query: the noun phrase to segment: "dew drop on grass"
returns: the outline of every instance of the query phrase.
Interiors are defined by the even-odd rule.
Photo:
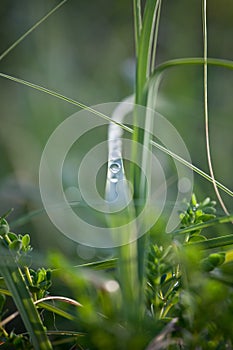
[[[120,164],[116,163],[112,163],[109,168],[110,168],[111,172],[115,174],[117,174],[121,169],[121,168]]]
[[[110,180],[112,183],[117,183],[118,182],[118,178],[116,177],[111,177]]]

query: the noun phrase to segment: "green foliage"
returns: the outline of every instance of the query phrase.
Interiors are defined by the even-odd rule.
[[[21,350],[23,349],[28,350],[32,350],[33,348],[31,343],[28,338],[23,335],[21,335],[15,334],[13,331],[8,335],[6,337],[3,331],[2,333],[0,329],[0,335],[2,343],[0,342],[2,349],[10,349]]]
[[[47,295],[48,295],[48,290],[51,286],[52,285],[51,278],[51,271],[47,269],[41,268],[37,269],[36,271],[30,268],[27,272],[28,273],[29,271],[29,277],[28,274],[26,275],[28,278],[28,285],[29,289],[33,295],[36,300],[43,298]]]
[[[130,310],[131,306],[122,297],[121,287],[117,279],[116,269],[112,269],[117,263],[116,259],[107,260],[73,267],[60,255],[51,255],[50,262],[56,269],[53,274],[54,278],[59,280],[83,306],[77,313],[77,319],[68,316],[72,326],[78,329],[76,337],[67,336],[65,343],[83,347],[83,349],[127,349],[132,348],[140,350],[145,349],[149,342],[161,337],[166,339],[166,348],[161,344],[161,348],[178,350],[180,345],[186,350],[200,345],[202,349],[224,348],[225,344],[231,344],[232,340],[229,334],[229,324],[233,307],[233,293],[231,288],[232,266],[228,251],[212,251],[207,254],[205,250],[195,247],[196,243],[180,234],[181,240],[172,240],[172,236],[159,244],[151,244],[147,255],[147,259],[144,315],[139,324],[135,323],[135,310],[132,310],[132,319],[128,318],[126,323],[124,311],[126,307]],[[40,268],[36,270],[23,264],[23,283],[28,287],[32,297],[35,301],[48,295],[48,290],[51,286],[51,269]],[[12,233],[5,218],[0,223],[7,228],[2,231],[1,238],[1,244],[5,250],[13,253],[18,263],[27,261],[21,258],[33,250],[30,245],[30,236]],[[213,212],[214,203],[209,198],[199,203],[193,194],[191,201],[187,206],[186,211],[181,214],[182,219],[181,226],[188,228],[213,219],[209,212]],[[16,349],[32,349],[32,344],[27,335],[12,330],[8,333],[3,325],[1,329],[1,340],[5,348],[10,346]],[[0,309],[2,321],[5,317],[5,295],[10,295],[7,290],[1,289]],[[202,236],[208,241],[202,230],[192,230],[187,237]],[[56,338],[56,344],[64,344],[63,335],[58,332]],[[99,269],[111,269],[111,272],[93,271]],[[213,312],[218,316],[212,320]],[[66,317],[65,313],[60,312],[61,316]],[[54,307],[51,312],[56,312]],[[219,312],[224,309],[224,314]],[[14,241],[18,244],[13,246]]]
[[[26,347],[26,343],[28,343],[28,338],[21,335],[19,336],[12,332],[8,333],[3,327],[5,323],[3,320],[1,324],[0,323],[2,336],[7,339],[4,343],[8,342],[13,345],[18,349],[26,348],[31,349],[32,345],[36,349],[41,349],[48,350],[52,348],[46,333],[37,309],[33,301],[33,297],[30,293],[24,276],[22,272],[22,268],[25,268],[27,276],[27,272],[28,268],[24,266],[26,253],[31,250],[30,243],[30,238],[28,234],[24,235],[16,234],[11,232],[8,224],[4,218],[0,218],[1,227],[3,227],[0,239],[0,251],[4,261],[1,261],[0,268],[0,272],[3,278],[5,284],[16,305],[24,323],[25,327],[30,335],[31,338],[30,347]],[[38,294],[40,293],[40,289],[38,289]],[[40,275],[38,272],[38,279]]]
[[[179,287],[180,287],[181,279],[179,268],[176,257],[175,258],[174,248],[171,246],[165,249],[162,246],[152,245],[150,251],[148,255],[147,274],[147,288],[146,292],[147,296],[147,305],[148,309],[153,317],[160,318],[166,318],[171,317],[172,313],[172,309],[177,302],[177,295]]]
[[[231,260],[231,251],[205,251],[201,245],[202,239],[198,240],[198,245],[192,237],[203,237],[204,242],[209,242],[202,230],[187,232],[186,238],[179,236],[167,247],[162,245],[152,245],[148,254],[146,299],[148,311],[151,317],[157,320],[162,319],[167,322],[178,318],[177,327],[180,331],[171,336],[178,336],[177,344],[165,349],[179,349],[178,343],[182,344],[182,349],[226,349],[232,345],[232,338],[229,327],[232,317],[233,289],[232,278],[233,266]],[[213,219],[215,203],[208,198],[199,203],[193,194],[190,204],[188,202],[186,211],[181,214],[182,221],[180,226],[188,228]]]
[[[204,222],[208,221],[215,218],[216,208],[215,210],[216,203],[215,201],[211,201],[209,197],[208,197],[203,201],[199,203],[197,201],[195,194],[193,194],[190,203],[187,203],[187,208],[185,212],[180,214],[181,224],[181,228],[189,227],[189,226],[203,223]],[[205,240],[205,236],[200,236],[201,230],[195,230],[197,231],[192,231],[192,233],[188,235],[187,234],[186,241],[189,242],[193,241],[192,242],[201,240]]]

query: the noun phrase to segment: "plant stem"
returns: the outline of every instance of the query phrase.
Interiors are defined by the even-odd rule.
[[[207,42],[207,7],[206,0],[203,0],[203,29],[204,51],[204,77],[203,81],[204,87],[204,106],[205,124],[206,144],[206,148],[208,164],[209,169],[212,180],[213,186],[217,197],[222,208],[226,215],[230,215],[225,205],[217,187],[213,168],[211,156],[210,146],[209,125],[208,101],[208,75],[207,50],[208,47]]]

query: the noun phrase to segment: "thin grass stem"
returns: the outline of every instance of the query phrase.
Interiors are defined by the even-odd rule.
[[[141,33],[142,25],[142,21],[141,4],[141,0],[133,0],[134,21],[134,23],[135,47],[136,55],[138,54],[138,50],[139,40]]]
[[[0,55],[0,61],[4,58],[13,50],[30,34],[47,19],[55,12],[67,2],[69,0],[63,0],[55,7],[44,16],[37,22],[27,31],[21,36],[7,49]]]
[[[216,182],[213,167],[210,146],[209,125],[208,99],[208,65],[207,60],[208,54],[207,49],[208,51],[207,34],[207,7],[206,0],[203,0],[203,30],[204,50],[204,54],[203,52],[204,60],[204,74],[203,78],[204,90],[204,107],[205,125],[206,147],[208,165],[214,189],[217,197],[222,208],[226,215],[230,215],[219,192]]]
[[[158,6],[156,18],[155,25],[154,41],[152,53],[151,57],[150,74],[152,74],[155,68],[156,57],[157,49],[158,36],[159,30],[160,17],[161,11],[162,0],[159,0],[158,2]]]
[[[62,100],[67,102],[73,105],[77,106],[82,109],[85,109],[96,115],[97,115],[106,120],[110,122],[114,123],[118,125],[123,129],[127,131],[133,133],[132,129],[123,124],[116,121],[113,121],[111,118],[104,114],[82,103],[65,96],[57,92],[53,91],[41,86],[12,76],[2,73],[0,73],[0,76],[7,79],[14,81],[23,85],[25,85],[34,89],[42,92]]]

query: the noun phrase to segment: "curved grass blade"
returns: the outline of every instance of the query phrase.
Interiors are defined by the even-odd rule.
[[[157,66],[155,72],[151,76],[148,81],[144,94],[147,96],[149,91],[150,91],[151,87],[156,86],[156,91],[158,90],[158,86],[162,78],[162,75],[167,69],[185,65],[202,65],[206,62],[207,65],[212,65],[218,67],[225,68],[233,70],[233,61],[214,58],[186,58],[182,59],[178,59],[170,60],[161,64]],[[228,195],[233,196],[233,192],[228,188],[221,184],[215,179],[213,181],[213,177],[207,174],[200,169],[193,165],[189,163],[171,151],[166,149],[161,145],[151,140],[152,145],[163,151],[190,168],[197,173],[202,176],[209,181],[216,184],[216,186],[226,192]]]
[[[85,109],[96,115],[97,115],[106,120],[110,122],[112,122],[118,125],[123,129],[129,132],[132,132],[132,129],[131,129],[125,125],[122,124],[115,121],[112,121],[111,118],[104,114],[82,103],[65,96],[57,92],[48,89],[39,85],[26,81],[22,79],[11,76],[0,72],[0,76],[9,80],[25,85],[34,89],[42,92],[67,102],[78,107],[82,109]]]
[[[73,305],[76,306],[82,306],[81,304],[69,298],[57,296],[50,296],[34,301],[34,305],[38,305],[39,308],[41,308],[45,309],[62,317],[71,320],[76,320],[76,317],[69,313],[61,309],[54,305],[48,304],[47,301],[55,301],[55,300],[68,303]],[[19,313],[18,311],[17,311],[10,315],[0,322],[0,328],[4,326],[11,321],[20,314]],[[12,294],[9,290],[0,289],[0,293],[1,293],[8,296],[12,296]]]
[[[208,165],[214,189],[219,202],[223,210],[226,215],[229,215],[229,213],[222,198],[220,193],[216,184],[215,176],[213,168],[211,153],[210,145],[209,126],[209,122],[208,99],[208,71],[207,56],[208,58],[207,51],[208,48],[207,43],[207,11],[206,0],[203,0],[203,29],[204,51],[204,68],[203,72],[204,76],[203,75],[204,99],[204,109],[205,129],[206,149]]]
[[[191,65],[203,65],[205,61],[203,57],[190,57],[188,58],[182,58],[166,61],[156,67],[156,69],[152,76],[151,75],[150,80],[152,80],[159,74],[160,74],[165,71],[169,68],[172,68],[180,66]],[[232,60],[228,60],[216,58],[207,58],[207,64],[213,66],[230,69],[233,70],[233,62]]]

